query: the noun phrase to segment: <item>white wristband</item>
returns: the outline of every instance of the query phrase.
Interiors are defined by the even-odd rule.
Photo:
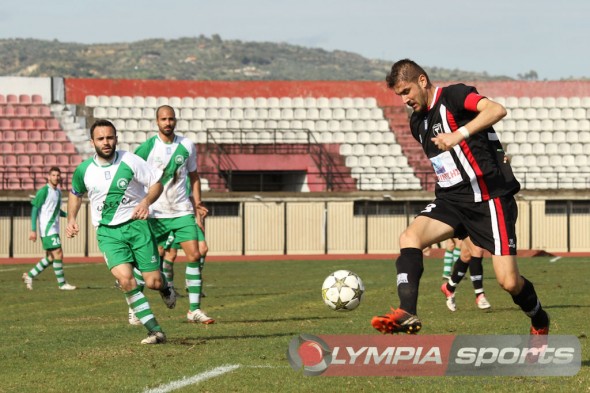
[[[470,133],[469,132],[465,126],[461,126],[457,131],[458,132],[465,138],[463,139],[468,139],[470,137]]]

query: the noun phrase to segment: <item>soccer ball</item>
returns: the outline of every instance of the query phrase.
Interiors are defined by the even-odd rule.
[[[333,310],[340,311],[349,311],[353,310],[359,306],[364,290],[364,286],[359,276],[352,272],[347,270],[339,270],[330,274],[324,281],[322,287],[322,297],[325,304]]]

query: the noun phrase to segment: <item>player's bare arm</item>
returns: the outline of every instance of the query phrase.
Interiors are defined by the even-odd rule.
[[[149,212],[149,206],[156,201],[163,191],[163,184],[159,181],[154,184],[148,188],[147,194],[139,203],[134,209],[132,217],[135,219],[144,220],[148,218]]]
[[[68,238],[72,238],[76,236],[79,232],[79,227],[76,221],[77,215],[80,209],[82,201],[81,197],[72,193],[71,192],[68,199],[67,208],[67,218],[66,235]]]
[[[195,212],[195,217],[201,217],[202,220],[207,216],[208,210],[204,204],[201,199],[201,186],[200,177],[197,170],[193,172],[189,172],[189,178],[191,186],[192,194],[191,196]],[[196,223],[199,224],[199,222]]]

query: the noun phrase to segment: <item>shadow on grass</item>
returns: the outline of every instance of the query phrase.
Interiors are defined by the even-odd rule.
[[[275,322],[296,321],[319,320],[335,319],[339,319],[338,315],[333,317],[301,317],[271,318],[267,319],[247,320],[230,320],[224,319],[224,323],[230,322],[233,323],[258,323]]]
[[[242,334],[234,336],[210,336],[205,339],[202,337],[198,337],[168,338],[167,343],[176,345],[193,346],[202,345],[211,340],[231,340],[254,339],[260,339],[282,337],[289,336],[289,337],[297,335],[301,333],[292,332],[263,335],[265,334],[247,335]]]

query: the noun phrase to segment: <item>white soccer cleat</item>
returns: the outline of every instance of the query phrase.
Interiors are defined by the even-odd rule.
[[[129,308],[128,313],[128,320],[130,325],[142,325],[142,323],[140,319],[136,316],[132,308]]]
[[[23,273],[22,278],[22,279],[25,284],[27,289],[29,290],[33,290],[33,279],[27,274],[29,273]]]
[[[483,310],[491,308],[491,304],[489,303],[483,292],[476,297],[476,303],[478,308]]]
[[[446,299],[446,305],[449,310],[453,312],[456,311],[455,297],[455,293],[448,290],[447,288],[447,284],[443,283],[441,287],[441,292],[445,295]]]
[[[69,291],[72,290],[76,290],[77,288],[77,287],[70,284],[66,282],[66,283],[59,287],[60,290],[65,290]]]
[[[215,320],[207,316],[204,312],[199,309],[193,311],[188,310],[187,317],[188,322],[194,323],[211,324],[215,323]]]
[[[140,344],[156,344],[165,343],[166,341],[166,337],[164,333],[156,331],[153,331],[148,333],[148,337],[142,340]]]

